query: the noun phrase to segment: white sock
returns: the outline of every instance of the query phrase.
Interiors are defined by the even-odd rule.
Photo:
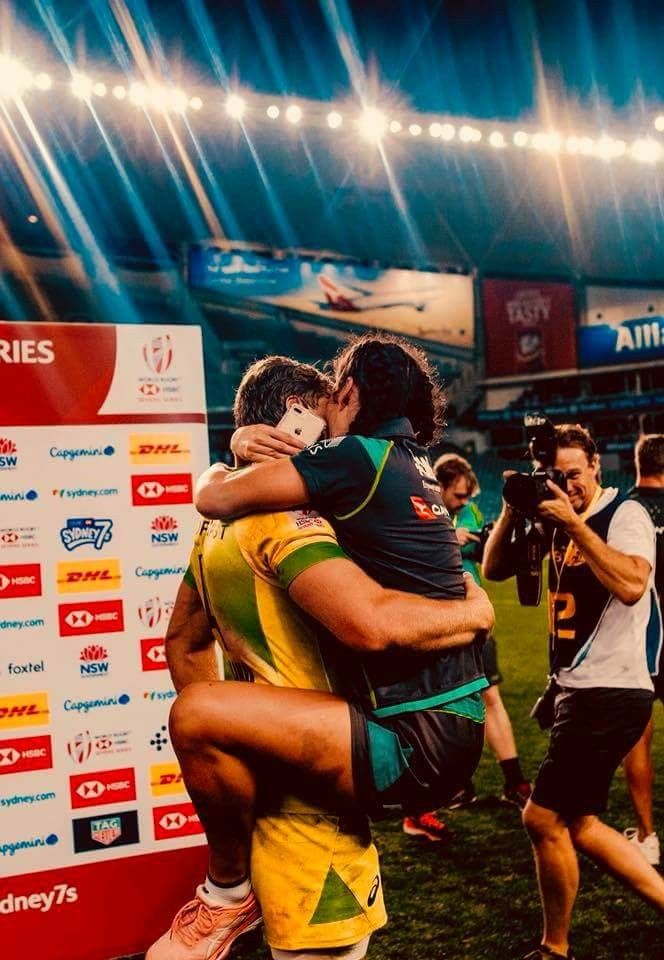
[[[251,880],[247,878],[232,886],[221,886],[210,879],[208,874],[202,887],[203,891],[210,902],[220,906],[229,905],[234,905],[242,901],[247,897],[251,890]]]

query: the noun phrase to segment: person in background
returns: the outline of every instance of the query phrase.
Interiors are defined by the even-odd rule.
[[[654,729],[654,724],[652,716],[644,733],[625,759],[624,768],[628,787],[638,825],[624,830],[625,835],[643,854],[651,865],[658,865],[660,861],[660,846],[653,819],[653,797],[654,771],[651,754],[651,746]],[[657,534],[656,553],[655,584],[661,612],[664,580],[664,435],[660,434],[643,435],[635,446],[636,484],[627,495],[643,505],[651,516]],[[664,665],[660,659],[657,672],[654,676],[655,697],[664,702]]]
[[[479,563],[482,556],[481,534],[484,526],[482,514],[473,499],[479,492],[479,483],[470,463],[464,458],[454,453],[446,453],[439,457],[434,464],[434,471],[440,486],[442,499],[452,518],[460,545],[464,570],[472,575],[476,582],[480,583]],[[531,787],[521,768],[511,722],[499,690],[502,677],[498,667],[495,636],[489,636],[482,650],[484,671],[490,686],[481,692],[486,709],[485,738],[501,769],[504,779],[502,800],[523,808],[531,793]],[[478,799],[474,785],[471,780],[447,805],[448,810],[470,805]]]

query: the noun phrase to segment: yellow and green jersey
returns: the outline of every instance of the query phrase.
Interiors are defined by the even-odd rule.
[[[296,510],[287,512],[253,515],[230,523],[202,520],[197,530],[186,578],[198,591],[204,602],[209,621],[224,653],[224,670],[227,678],[244,679],[275,686],[322,690],[348,693],[347,664],[349,653],[324,629],[288,599],[287,588],[299,573],[321,561],[345,556],[329,524],[313,510]]]

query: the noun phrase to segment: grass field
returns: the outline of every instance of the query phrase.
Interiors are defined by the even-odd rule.
[[[474,782],[481,800],[470,809],[448,813],[446,819],[453,832],[446,843],[431,844],[406,837],[397,823],[377,826],[375,834],[381,857],[389,921],[387,927],[372,938],[367,960],[508,960],[521,957],[540,935],[540,912],[530,847],[515,809],[498,803],[503,779],[493,758],[486,749]],[[664,920],[588,861],[581,863],[581,886],[572,927],[572,944],[578,960],[664,960]],[[536,610],[520,608],[516,600],[513,582],[490,586],[496,608],[500,666],[505,679],[501,690],[514,726],[524,770],[533,778],[546,746],[546,738],[527,714],[543,686],[546,673],[545,604]],[[606,821],[620,829],[632,824],[631,812],[621,769],[614,780]],[[658,705],[655,717],[661,728],[656,732],[654,745],[660,798],[664,787],[664,725]],[[656,800],[656,823],[664,823],[664,802]],[[264,959],[264,950],[245,955],[252,960]]]

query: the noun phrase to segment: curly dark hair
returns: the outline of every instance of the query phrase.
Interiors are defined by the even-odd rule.
[[[331,395],[332,387],[331,379],[315,367],[283,356],[273,355],[254,362],[246,370],[236,393],[233,410],[236,427],[260,423],[275,426],[286,412],[286,401],[289,396],[298,396],[306,407],[315,407],[321,398]]]
[[[351,376],[359,392],[360,410],[352,424],[352,432],[370,436],[381,423],[394,418],[405,417],[409,419],[419,443],[425,447],[439,441],[445,424],[444,417],[446,402],[444,391],[435,369],[425,353],[402,337],[380,333],[372,333],[351,339],[332,362],[337,392]]]

